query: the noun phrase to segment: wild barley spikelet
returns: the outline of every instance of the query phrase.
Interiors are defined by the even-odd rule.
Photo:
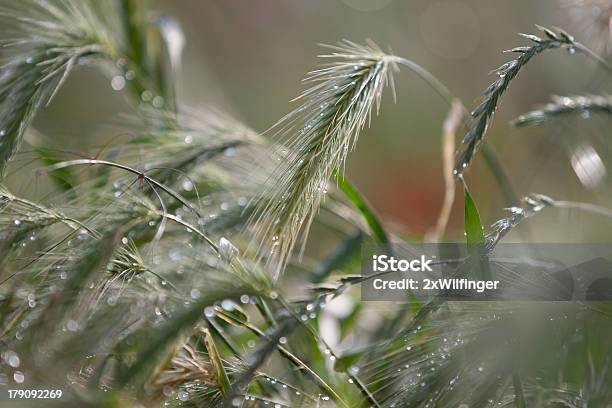
[[[19,145],[24,132],[41,106],[49,103],[75,67],[102,56],[114,58],[116,51],[113,45],[110,15],[111,2],[97,2],[90,0],[66,0],[61,2],[28,0],[13,2],[2,0],[0,4],[0,21],[6,36],[11,38],[0,41],[4,51],[0,59],[0,175],[4,172],[7,163],[12,157]]]
[[[153,385],[161,390],[165,386],[175,387],[191,383],[202,384],[208,385],[212,387],[218,387],[218,383],[214,376],[214,371],[212,365],[208,360],[204,359],[205,354],[198,352],[191,344],[185,344],[177,348],[177,349],[166,367],[161,370],[153,381]]]
[[[506,234],[524,220],[540,212],[546,208],[554,205],[554,200],[547,196],[534,193],[522,199],[524,205],[519,207],[511,207],[506,210],[510,212],[509,216],[498,220],[491,225],[492,231],[486,235],[485,239],[486,243],[486,248],[490,251],[495,247]]]
[[[501,98],[510,85],[512,81],[529,61],[537,55],[549,49],[566,48],[572,54],[579,50],[584,51],[583,47],[576,42],[572,36],[562,30],[555,32],[543,27],[537,26],[539,30],[543,33],[543,37],[529,34],[519,34],[532,42],[529,46],[516,47],[507,51],[519,55],[514,59],[509,61],[493,71],[500,77],[484,91],[483,101],[473,110],[472,115],[474,122],[462,141],[464,147],[458,156],[454,170],[455,175],[461,176],[470,163],[484,136]]]
[[[591,113],[612,113],[612,96],[606,95],[583,95],[578,96],[553,96],[551,101],[539,109],[531,111],[520,116],[511,123],[518,127],[542,123],[560,116],[578,113],[585,119],[589,117]]]
[[[372,41],[363,46],[345,40],[337,46],[325,46],[334,51],[329,55],[322,55],[321,58],[332,58],[337,60],[309,73],[305,81],[314,84],[295,100],[303,101],[301,106],[280,120],[275,127],[281,137],[276,149],[280,162],[269,183],[255,214],[254,221],[257,233],[255,242],[264,257],[269,253],[268,261],[276,276],[280,273],[300,236],[307,233],[314,217],[326,193],[329,180],[334,170],[342,171],[349,151],[355,146],[359,133],[370,119],[373,106],[379,108],[383,88],[389,83],[393,89],[392,73],[397,70],[397,57],[385,54]]]

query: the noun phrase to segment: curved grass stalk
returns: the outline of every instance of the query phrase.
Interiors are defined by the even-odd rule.
[[[193,211],[199,218],[203,218],[201,211],[176,191],[151,177],[129,166],[104,160],[90,159],[79,159],[61,162],[45,168],[49,171],[77,165],[94,164],[117,168],[135,174],[138,178],[147,181],[157,195],[156,187],[165,192],[181,204]],[[201,237],[218,255],[223,255],[226,250],[227,245],[218,245],[214,242],[199,229],[184,221],[180,218],[163,211],[161,214],[164,220],[169,219],[184,226]]]
[[[280,384],[283,388],[287,388],[293,391],[298,393],[305,398],[315,403],[321,399],[318,398],[297,387],[282,380],[264,373],[256,373],[257,377],[261,377],[267,380],[273,381],[277,384]]]
[[[432,242],[437,242],[442,238],[445,233],[454,201],[456,188],[455,185],[455,180],[452,173],[455,148],[455,138],[456,132],[461,123],[461,119],[464,112],[464,108],[462,104],[458,99],[454,99],[452,103],[451,107],[443,124],[442,141],[443,176],[444,178],[444,197],[442,205],[435,229],[431,237]]]
[[[612,210],[604,207],[589,203],[559,200],[551,200],[551,206],[556,208],[571,209],[577,210],[593,214],[607,217],[612,218]]]
[[[37,228],[41,228],[58,222],[63,224],[74,231],[82,229],[92,236],[99,236],[96,232],[81,222],[58,211],[26,199],[24,199],[16,196],[0,185],[0,214],[5,212],[8,206],[11,212],[14,217],[8,221],[16,226],[25,223],[31,223]]]
[[[131,173],[135,175],[140,179],[147,181],[153,186],[165,192],[181,204],[188,208],[201,218],[203,216],[200,212],[192,203],[188,201],[177,192],[165,185],[145,174],[129,166],[105,160],[91,159],[79,159],[75,160],[64,161],[47,167],[47,172],[72,166],[92,164],[114,167]]]
[[[537,125],[557,118],[574,114],[579,114],[584,118],[588,118],[591,113],[612,113],[612,96],[594,95],[587,95],[583,96],[553,96],[551,102],[536,110],[534,110],[520,116],[511,122],[512,125],[518,127],[533,125]]]

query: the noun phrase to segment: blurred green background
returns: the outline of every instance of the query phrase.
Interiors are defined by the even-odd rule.
[[[315,57],[325,51],[318,43],[332,44],[344,38],[361,43],[369,37],[380,46],[421,64],[446,84],[470,108],[475,107],[483,90],[495,79],[489,72],[511,58],[501,51],[527,43],[517,32],[536,32],[534,24],[563,27],[580,39],[586,22],[572,18],[572,10],[558,0],[523,0],[503,1],[481,0],[257,0],[179,0],[155,0],[152,6],[162,15],[175,16],[183,27],[186,43],[180,92],[189,106],[218,106],[262,133],[297,105],[288,102],[306,88],[301,79],[321,62]],[[586,58],[557,49],[535,59],[514,82],[503,101],[487,137],[496,150],[520,196],[536,191],[556,198],[604,203],[609,200],[609,179],[606,174],[589,187],[582,185],[569,160],[576,146],[591,145],[604,163],[609,163],[608,122],[602,118],[573,118],[532,128],[514,129],[507,122],[549,99],[550,94],[605,93],[605,76]],[[443,196],[440,147],[441,127],[449,107],[406,68],[396,75],[397,104],[387,91],[379,115],[362,134],[357,149],[348,158],[347,173],[394,231],[419,237],[435,224]],[[35,127],[54,147],[91,154],[115,135],[110,126],[128,106],[119,93],[112,90],[108,80],[92,70],[80,69],[70,78],[53,103],[36,118]],[[553,211],[533,222],[548,226],[536,236],[542,240],[565,240],[567,233],[574,240],[583,233],[595,238],[607,236],[590,216]],[[479,156],[466,176],[487,225],[501,216],[505,205],[502,194]],[[462,204],[457,200],[449,231],[449,238],[461,236]],[[11,179],[14,184],[32,181],[29,176]]]

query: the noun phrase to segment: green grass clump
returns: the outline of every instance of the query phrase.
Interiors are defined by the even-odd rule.
[[[453,173],[464,183],[465,240],[491,252],[510,231],[545,210],[568,209],[608,218],[612,211],[593,204],[561,200],[533,193],[508,209],[509,214],[486,228],[464,172],[473,160],[507,89],[530,60],[550,49],[577,51],[608,65],[564,31],[540,28],[543,37],[524,35],[532,44],[510,50],[516,57],[495,71],[499,77],[485,92],[483,102],[469,115],[462,104],[439,80],[415,62],[384,52],[372,42],[361,45],[345,40],[322,57],[326,63],[305,79],[310,86],[297,100],[300,104],[272,128],[273,141],[213,107],[196,109],[185,106],[177,91],[184,37],[176,20],[166,17],[152,19],[146,0],[24,0],[19,2],[0,0],[0,16],[6,25],[5,58],[0,69],[0,172],[3,176],[0,195],[0,386],[14,388],[63,389],[61,406],[318,407],[548,407],[607,406],[612,397],[610,306],[606,304],[539,304],[478,302],[452,303],[433,298],[421,303],[408,299],[382,312],[357,299],[354,292],[369,278],[358,274],[362,243],[408,243],[390,232],[366,199],[342,173],[349,154],[373,114],[378,114],[385,87],[395,94],[393,78],[401,66],[410,69],[453,106],[443,129],[447,197],[434,239],[443,241],[455,193]],[[34,143],[30,152],[19,148],[37,112],[50,102],[72,72],[82,66],[97,68],[129,103],[131,111],[123,133],[95,155],[82,157]],[[611,113],[609,96],[563,97],[518,119],[516,125],[537,123],[574,112]],[[40,169],[30,175],[47,184],[53,193],[44,197],[22,197],[7,186],[22,160],[34,160]],[[312,225],[337,232],[335,246],[326,257],[303,252]],[[501,185],[510,180],[489,145],[485,160]],[[453,157],[455,132],[466,129],[462,150]]]

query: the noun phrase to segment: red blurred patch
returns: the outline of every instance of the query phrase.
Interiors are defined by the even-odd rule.
[[[372,193],[368,195],[379,214],[389,223],[397,223],[396,228],[412,234],[424,234],[434,227],[437,221],[444,196],[442,175],[438,171],[418,169],[411,170],[404,168],[396,173],[395,177],[391,175],[385,178],[385,182],[372,187]],[[460,224],[456,218],[458,203],[457,198],[462,192],[458,189],[456,193],[455,202],[448,229],[453,229]],[[398,177],[399,174],[407,174],[407,176]]]

